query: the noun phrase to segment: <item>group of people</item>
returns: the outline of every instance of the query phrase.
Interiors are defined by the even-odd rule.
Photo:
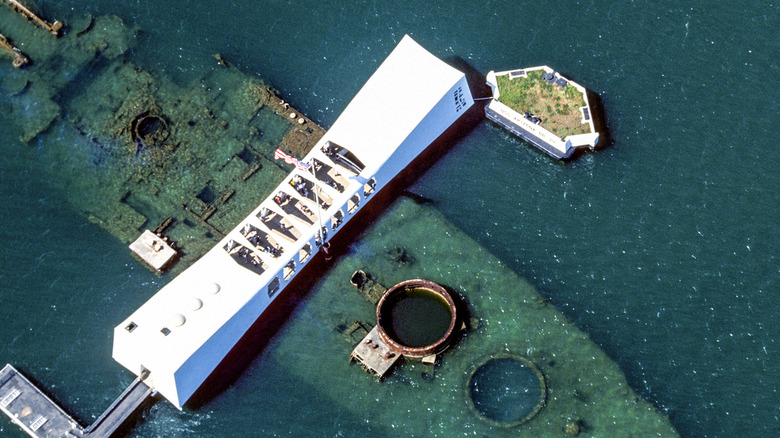
[[[303,178],[299,176],[297,176],[292,180],[289,182],[292,184],[296,191],[298,191],[302,196],[307,197],[308,197],[308,190],[306,186],[305,182]]]
[[[331,179],[327,179],[326,182],[329,186],[339,191],[339,192],[343,192],[344,189],[343,188],[340,184]]]
[[[280,206],[291,198],[291,197],[288,193],[280,192],[272,199]],[[295,207],[303,213],[309,215],[314,214],[304,203],[300,202],[296,202]],[[294,185],[296,189],[300,192],[302,190],[306,193],[306,188],[302,184],[304,183],[295,183]]]
[[[274,200],[277,204],[281,206],[284,202],[288,200],[290,197],[287,193],[281,192],[279,192],[274,198]]]
[[[262,259],[255,253],[250,253],[248,249],[243,247],[239,251],[239,255],[243,258],[248,260],[250,264],[255,267],[261,267],[263,263]],[[274,255],[275,258],[279,255]],[[251,258],[250,255],[251,254]]]
[[[269,243],[264,243],[259,234],[255,230],[251,230],[247,235],[247,240],[253,245],[261,252],[268,253],[272,255],[275,258],[282,254],[282,248],[278,245],[272,245]]]
[[[268,253],[275,258],[279,257],[281,255],[282,251],[281,247],[278,245],[274,246],[269,244],[267,245],[258,245],[257,247],[260,252]]]
[[[321,150],[325,155],[329,157],[333,157],[335,155],[336,151],[332,148],[330,147],[330,143],[326,143],[321,149]]]

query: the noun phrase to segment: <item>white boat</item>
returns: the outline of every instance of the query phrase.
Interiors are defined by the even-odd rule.
[[[314,171],[294,169],[278,188],[216,246],[160,290],[114,329],[113,357],[180,409],[200,387],[252,325],[296,277],[311,264],[318,252],[326,250],[328,242],[390,182],[474,105],[465,75],[429,53],[406,35],[370,78],[320,141],[301,162],[314,164]]]

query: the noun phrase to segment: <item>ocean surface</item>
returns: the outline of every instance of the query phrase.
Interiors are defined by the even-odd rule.
[[[639,1],[479,2],[186,1],[38,1],[39,10],[51,18],[114,14],[141,30],[133,61],[185,83],[214,65],[214,52],[272,84],[292,104],[327,129],[403,35],[408,34],[441,59],[463,59],[479,73],[546,64],[601,95],[613,143],[566,164],[552,160],[489,122],[482,122],[418,180],[411,190],[434,201],[435,209],[537,289],[617,362],[634,391],[663,410],[683,437],[780,437],[780,313],[779,150],[774,137],[780,122],[780,37],[780,8],[772,2]],[[0,119],[3,158],[0,162],[0,361],[23,369],[86,423],[98,416],[133,378],[111,359],[112,329],[170,279],[152,274],[131,257],[126,246],[70,208],[44,167],[47,144],[22,145],[5,114]],[[293,392],[300,409],[260,405],[256,419],[246,416],[247,409],[230,409],[264,372],[277,372],[281,387],[292,387],[271,345],[235,384],[238,389],[198,410],[180,412],[161,401],[133,433],[144,436],[302,436],[362,436],[353,429],[360,419],[321,415],[307,416],[307,412],[328,408],[326,401]],[[2,435],[21,436],[22,432],[4,417],[0,423]],[[266,417],[274,419],[267,428],[260,427]]]

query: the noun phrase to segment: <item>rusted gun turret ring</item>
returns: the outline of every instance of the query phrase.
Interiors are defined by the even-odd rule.
[[[458,316],[455,304],[449,293],[442,286],[427,280],[415,279],[401,282],[387,290],[378,303],[376,312],[378,332],[381,340],[393,350],[410,358],[420,358],[441,352],[448,347],[454,336]],[[411,320],[402,314],[407,312],[409,306],[427,306],[436,313],[442,313],[442,324],[429,324],[430,320],[426,320],[426,315],[413,315]],[[411,326],[416,326],[417,330],[423,329],[430,338],[422,343],[417,339],[413,340],[403,332],[409,333]],[[422,298],[423,302],[415,302]]]
[[[141,141],[147,146],[156,146],[162,144],[168,137],[170,133],[168,122],[164,116],[148,112],[144,112],[136,117],[131,124],[130,130],[133,141]]]

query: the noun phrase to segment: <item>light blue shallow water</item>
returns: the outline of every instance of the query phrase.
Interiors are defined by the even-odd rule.
[[[460,56],[481,72],[546,63],[602,95],[614,143],[610,148],[566,164],[556,163],[485,121],[421,178],[412,190],[435,200],[437,209],[533,284],[619,363],[634,389],[666,411],[683,437],[775,436],[780,434],[777,304],[778,272],[778,150],[772,138],[779,124],[777,92],[780,14],[776,5],[753,2],[714,5],[707,2],[593,2],[524,3],[492,1],[462,5],[458,2],[399,3],[353,2],[234,2],[217,4],[192,1],[126,2],[95,1],[86,7],[94,14],[115,13],[143,30],[135,56],[149,68],[187,81],[212,64],[215,52],[269,81],[311,118],[328,127],[405,32],[441,58]],[[4,158],[0,163],[1,278],[0,359],[30,371],[53,395],[87,419],[97,415],[132,378],[110,359],[112,328],[168,280],[150,274],[130,257],[124,246],[68,208],[38,167],[46,144],[20,145],[4,120],[0,119]],[[219,434],[208,425],[213,412],[208,407],[197,414],[166,411],[143,429],[145,436],[164,435],[167,427],[197,435]],[[81,15],[83,1],[39,1],[47,16]],[[327,437],[350,429],[350,419],[324,426],[322,416],[309,421]],[[245,376],[276,370],[279,365],[262,362]],[[0,431],[17,431],[5,421]]]

